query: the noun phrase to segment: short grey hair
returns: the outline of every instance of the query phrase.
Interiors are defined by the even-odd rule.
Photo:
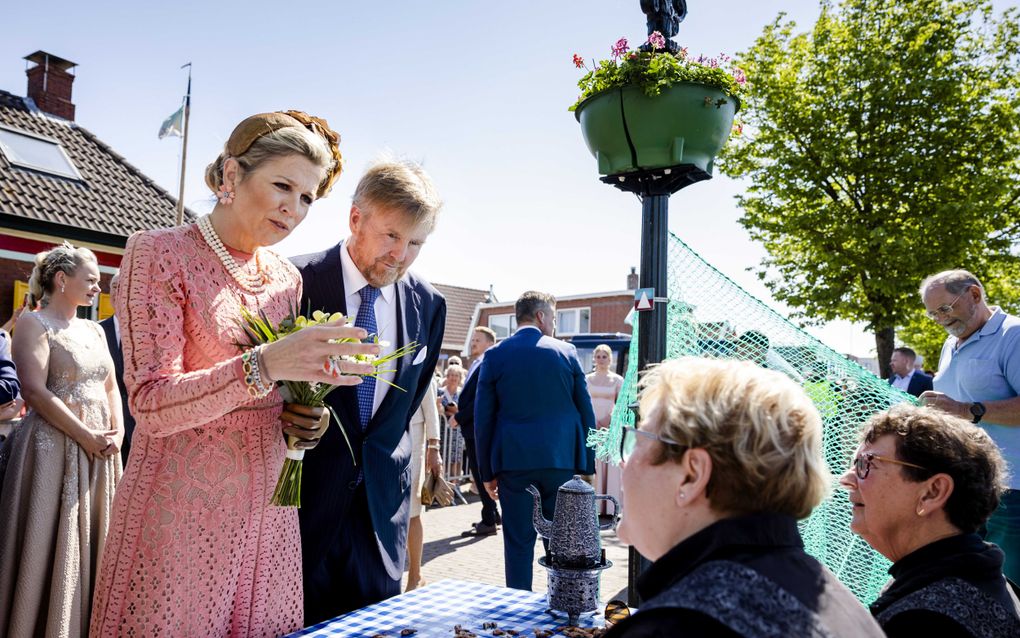
[[[518,299],[515,303],[515,317],[518,324],[524,322],[530,322],[535,320],[537,312],[546,309],[554,311],[556,307],[556,298],[550,294],[537,291],[525,291]]]
[[[934,286],[940,285],[945,287],[948,293],[955,295],[961,295],[972,286],[976,286],[980,289],[982,302],[986,300],[984,287],[980,281],[975,275],[968,271],[960,269],[949,270],[934,274],[924,279],[920,286],[919,293],[923,297],[927,290]]]

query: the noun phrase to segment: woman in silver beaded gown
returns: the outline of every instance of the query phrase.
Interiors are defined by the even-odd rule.
[[[78,306],[91,305],[100,291],[98,266],[93,252],[65,244],[38,255],[29,285],[33,295],[42,299],[42,309],[25,314],[18,323],[12,350],[29,411],[0,453],[0,636],[87,636],[97,563],[106,537],[116,483],[122,474],[119,450],[124,435],[119,394],[114,376],[114,366],[101,329],[95,322],[75,317]]]

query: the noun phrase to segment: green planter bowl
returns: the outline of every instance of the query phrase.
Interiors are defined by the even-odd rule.
[[[599,93],[580,103],[575,111],[587,146],[598,162],[598,172],[603,175],[613,175],[644,169],[665,168],[689,163],[711,175],[714,159],[730,135],[734,118],[739,105],[737,100],[712,87],[692,82],[664,88],[659,96],[648,97],[639,88],[630,86]]]

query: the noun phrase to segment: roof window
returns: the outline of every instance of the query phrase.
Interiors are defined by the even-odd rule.
[[[13,165],[62,177],[81,180],[81,176],[61,144],[55,140],[16,129],[0,126],[0,151],[9,162]]]

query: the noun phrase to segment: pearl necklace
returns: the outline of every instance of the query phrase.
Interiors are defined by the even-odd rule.
[[[198,227],[205,241],[218,257],[228,272],[241,287],[250,292],[258,292],[266,282],[266,278],[259,267],[257,274],[251,274],[242,270],[235,259],[228,251],[213,227],[210,217],[207,215],[199,218]],[[256,251],[256,263],[258,267],[258,256]]]

